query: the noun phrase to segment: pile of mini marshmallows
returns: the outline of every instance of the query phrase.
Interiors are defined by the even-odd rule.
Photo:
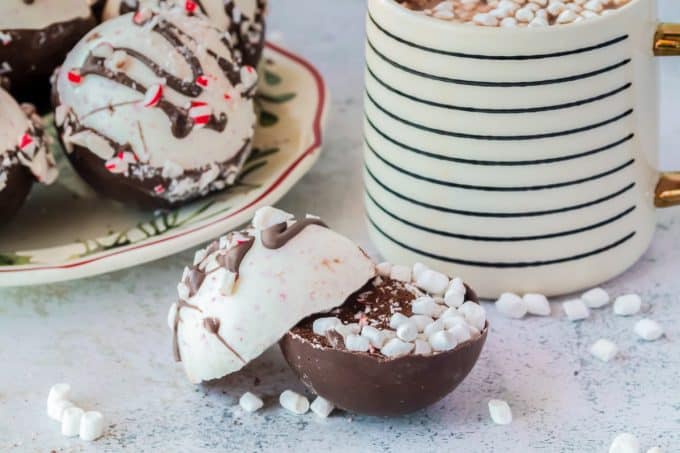
[[[528,294],[521,297],[512,293],[503,293],[495,304],[497,310],[503,315],[511,318],[520,319],[528,314],[540,316],[549,316],[551,312],[549,301],[545,296],[538,294]],[[607,291],[601,288],[594,288],[582,294],[580,298],[569,300],[562,303],[563,310],[570,321],[579,321],[589,318],[591,309],[600,309],[610,304],[611,299]],[[618,316],[633,316],[640,312],[642,301],[641,297],[636,294],[626,294],[616,298],[613,305],[613,313]],[[638,321],[634,326],[633,330],[640,338],[646,341],[656,341],[664,335],[664,329],[659,323],[651,319],[644,318]],[[594,343],[590,349],[591,354],[601,360],[607,362],[614,358],[618,352],[618,346],[608,339],[600,339]]]
[[[79,436],[83,441],[93,441],[102,436],[104,428],[104,423],[102,413],[95,411],[85,411],[74,404],[70,399],[71,386],[65,383],[61,383],[53,386],[50,390],[47,401],[47,413],[49,417],[61,423],[61,431],[64,436],[69,437]]]
[[[332,329],[342,335],[346,350],[360,352],[379,352],[386,357],[395,358],[410,354],[425,355],[452,350],[458,345],[480,336],[486,322],[486,311],[477,303],[465,300],[466,288],[461,278],[450,279],[445,275],[430,269],[419,263],[411,267],[382,263],[377,266],[378,275],[376,285],[380,285],[384,276],[404,283],[406,288],[418,296],[411,303],[412,316],[408,317],[401,313],[402,307],[393,303],[388,329],[380,329],[375,326],[379,321],[369,319],[371,307],[355,315],[359,322],[344,324],[340,319],[333,317],[318,318],[313,323],[313,331],[316,335],[324,336]],[[362,300],[363,295],[358,295],[358,301]]]
[[[316,415],[323,418],[327,418],[335,408],[333,404],[324,398],[319,396],[310,404],[308,399],[304,396],[291,390],[286,390],[279,395],[279,403],[285,409],[297,415],[302,415],[306,413],[311,409]],[[254,413],[263,407],[264,403],[259,397],[250,392],[246,392],[239,400],[239,404],[243,410],[249,413]]]
[[[542,27],[574,23],[608,14],[627,4],[630,0],[465,0],[446,0],[439,3],[434,8],[422,10],[424,14],[440,19],[466,24],[493,27]]]

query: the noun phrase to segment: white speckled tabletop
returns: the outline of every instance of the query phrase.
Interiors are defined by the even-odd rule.
[[[430,408],[406,417],[383,419],[336,413],[325,421],[311,414],[297,417],[278,407],[277,395],[287,387],[302,390],[275,347],[240,373],[216,383],[193,387],[172,359],[166,315],[183,267],[193,256],[188,252],[147,265],[83,281],[20,289],[0,290],[0,452],[88,451],[181,452],[210,451],[332,451],[605,452],[616,432],[629,431],[638,435],[644,450],[660,444],[666,453],[680,451],[680,244],[680,209],[660,211],[657,236],[647,255],[627,274],[605,285],[614,295],[633,290],[644,296],[643,312],[665,325],[667,337],[652,344],[637,339],[631,329],[637,318],[614,317],[611,308],[597,311],[584,323],[569,323],[554,304],[552,318],[514,321],[499,317],[492,306],[487,306],[492,328],[486,348],[470,376],[452,395]],[[364,0],[272,0],[271,37],[314,61],[325,75],[334,99],[321,161],[279,205],[298,214],[312,211],[371,251],[362,214],[361,165]],[[58,424],[45,416],[45,398],[52,383],[71,382],[79,405],[104,412],[108,426],[104,438],[89,444],[60,436]],[[680,60],[663,60],[663,111],[667,113],[661,126],[665,168],[680,168],[680,115]],[[489,398],[503,398],[510,403],[516,420],[509,426],[492,425],[486,405]],[[601,336],[614,340],[622,351],[612,363],[600,363],[588,354],[588,347]],[[248,389],[265,396],[265,409],[249,416],[237,407],[238,397]],[[661,0],[662,18],[680,20],[680,1]]]

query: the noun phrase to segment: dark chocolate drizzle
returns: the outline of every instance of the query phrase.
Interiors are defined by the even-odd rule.
[[[290,227],[284,222],[277,224],[262,231],[261,236],[261,241],[266,248],[273,249],[278,249],[284,246],[292,239],[302,232],[307,226],[316,225],[327,228],[327,225],[321,220],[313,218],[307,218],[295,222]]]
[[[181,362],[181,355],[179,346],[178,331],[179,324],[180,320],[180,312],[182,308],[193,309],[202,312],[200,308],[187,302],[183,300],[178,300],[177,305],[173,328],[173,354],[176,362]]]
[[[238,277],[241,263],[250,249],[252,248],[255,240],[252,236],[246,241],[242,242],[233,247],[225,254],[219,256],[217,261],[231,272],[235,273]]]
[[[208,332],[216,336],[223,345],[239,359],[242,363],[246,363],[239,353],[219,334],[220,320],[216,318],[204,318],[204,326]]]

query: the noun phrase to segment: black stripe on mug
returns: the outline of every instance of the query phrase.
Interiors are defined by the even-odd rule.
[[[423,78],[426,78],[448,83],[471,86],[490,87],[526,87],[559,84],[581,80],[593,77],[607,73],[626,66],[632,61],[629,57],[619,62],[590,72],[564,77],[552,79],[529,81],[498,82],[466,80],[462,79],[452,78],[425,73],[401,64],[389,58],[375,48],[370,39],[367,39],[367,44],[379,58],[391,65],[401,70]]]
[[[628,39],[629,35],[623,35],[604,42],[589,46],[564,51],[541,54],[517,55],[486,55],[447,51],[433,48],[417,44],[402,38],[390,32],[377,22],[369,10],[368,16],[371,22],[384,34],[397,41],[408,46],[429,52],[450,56],[464,58],[484,60],[532,60],[554,58],[590,52],[612,46]]]
[[[365,118],[370,127],[383,138],[397,146],[411,152],[435,159],[466,164],[484,166],[522,166],[548,164],[576,159],[597,154],[617,147],[633,139],[635,135],[632,133],[617,141],[599,148],[578,153],[557,157],[532,160],[506,161],[490,161],[469,159],[453,157],[427,151],[407,145],[389,136],[384,131],[380,130],[366,113]]]
[[[528,261],[520,262],[492,262],[468,260],[440,255],[425,251],[408,245],[396,239],[384,232],[375,222],[371,217],[367,215],[368,220],[375,230],[388,240],[405,249],[422,256],[437,260],[461,265],[490,268],[520,268],[539,267],[580,260],[606,252],[615,248],[623,244],[634,237],[637,232],[634,231],[623,237],[611,243],[597,249],[588,252],[566,257],[547,260]]]
[[[607,99],[625,91],[632,87],[632,83],[628,82],[620,87],[606,93],[589,98],[571,102],[547,106],[512,108],[501,109],[489,108],[483,108],[445,104],[417,97],[406,93],[391,86],[385,82],[375,74],[370,65],[366,64],[366,68],[368,73],[374,80],[387,89],[403,97],[416,102],[435,107],[458,111],[474,113],[503,114],[515,114],[534,113],[552,111],[566,109],[586,105]]]
[[[538,211],[514,212],[485,212],[461,210],[427,203],[407,196],[400,193],[389,187],[377,178],[367,165],[365,165],[366,174],[385,191],[402,200],[421,207],[451,214],[474,217],[489,218],[511,218],[534,217],[564,213],[596,206],[616,198],[630,191],[636,186],[636,182],[632,182],[620,189],[608,195],[586,202],[574,205],[546,210]]]
[[[523,236],[504,236],[506,237],[469,235],[440,230],[424,226],[405,219],[393,213],[377,202],[368,189],[365,190],[366,195],[375,206],[384,213],[395,220],[410,227],[436,235],[464,240],[484,242],[518,242],[551,239],[574,235],[598,229],[604,227],[625,217],[635,210],[637,206],[632,206],[617,214],[609,218],[596,223],[579,228],[553,233],[539,235]]]
[[[483,186],[466,184],[432,178],[411,172],[388,161],[365,141],[366,145],[371,152],[382,162],[393,169],[412,178],[438,185],[466,190],[473,190],[493,192],[522,192],[543,190],[554,189],[577,185],[607,177],[620,171],[634,164],[636,159],[632,158],[622,164],[603,172],[586,177],[573,180],[556,183],[532,186]]]
[[[611,118],[604,120],[600,122],[568,130],[528,135],[504,136],[486,135],[472,134],[460,132],[442,130],[425,126],[421,124],[409,121],[390,112],[381,105],[372,97],[370,93],[366,90],[366,96],[371,103],[382,112],[393,119],[409,126],[431,133],[459,138],[478,140],[499,141],[521,141],[545,139],[577,134],[595,129],[614,123],[631,115],[635,111],[632,108]]]

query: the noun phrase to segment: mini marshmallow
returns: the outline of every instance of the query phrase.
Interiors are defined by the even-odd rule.
[[[409,267],[401,265],[394,265],[391,270],[390,277],[391,279],[407,283],[411,281],[411,270]]]
[[[344,337],[351,335],[357,335],[361,332],[361,327],[358,323],[354,323],[346,324],[339,323],[333,328]]]
[[[404,342],[397,338],[393,338],[386,343],[381,349],[381,353],[387,357],[394,358],[403,356],[408,354],[412,351],[414,347],[413,343]]]
[[[376,265],[376,271],[379,276],[384,277],[388,277],[391,275],[392,267],[393,267],[391,263],[387,262],[383,262]]]
[[[392,315],[390,319],[390,325],[389,323],[390,328],[395,329],[395,330],[402,324],[406,322],[409,322],[409,318],[401,313],[397,312]]]
[[[610,303],[610,297],[608,293],[603,289],[598,287],[590,290],[582,294],[581,298],[584,302],[589,308],[600,308]]]
[[[259,230],[263,230],[278,224],[294,219],[294,216],[286,212],[269,206],[266,206],[257,210],[253,218],[252,223],[253,227]]]
[[[464,325],[461,324],[453,326],[446,330],[450,333],[453,334],[456,339],[457,343],[460,344],[470,340],[472,338],[471,333],[469,328],[466,324]]]
[[[465,300],[465,293],[461,293],[454,289],[449,289],[446,293],[444,297],[444,302],[447,306],[457,308],[463,304]]]
[[[590,349],[590,353],[595,357],[604,362],[607,362],[614,358],[618,352],[618,348],[616,344],[606,339],[600,339],[593,344]]]
[[[523,299],[529,314],[537,316],[549,316],[551,313],[551,309],[549,301],[546,296],[539,294],[527,294],[523,296]]]
[[[315,319],[312,325],[313,332],[317,335],[324,336],[328,330],[332,329],[341,324],[340,318],[332,317],[326,317],[322,318]]]
[[[488,407],[491,418],[494,423],[501,425],[509,425],[512,421],[512,412],[507,402],[497,399],[493,399],[488,402]]]
[[[257,411],[263,407],[263,401],[257,396],[250,392],[246,392],[240,397],[239,402],[240,407],[244,410],[249,413],[253,413]]]
[[[385,334],[380,330],[372,326],[364,326],[361,331],[361,335],[367,338],[372,346],[379,349],[382,347],[387,339]]]
[[[640,447],[638,439],[633,435],[629,433],[623,433],[616,436],[613,441],[609,449],[609,453],[640,453]]]
[[[308,411],[310,407],[310,403],[306,397],[295,392],[290,390],[286,390],[282,392],[279,398],[280,405],[285,409],[289,411],[298,415],[304,414]]]
[[[74,407],[74,404],[68,400],[58,399],[53,401],[48,401],[48,416],[54,420],[60,422],[62,421],[63,413],[68,408]]]
[[[512,293],[503,293],[495,303],[496,309],[503,315],[510,318],[521,319],[527,314],[527,306],[525,301],[517,295]]]
[[[576,321],[585,319],[589,317],[590,313],[589,309],[581,299],[577,299],[567,301],[562,304],[564,312],[570,321]]]
[[[104,428],[104,423],[102,413],[95,411],[89,411],[82,414],[79,430],[80,439],[86,441],[93,441],[102,436]]]
[[[346,349],[350,351],[363,352],[367,352],[371,346],[370,342],[368,338],[364,336],[353,334],[351,334],[346,336],[344,341]],[[407,325],[408,324],[403,324],[400,328]]]
[[[653,447],[647,450],[647,453],[663,453],[663,451],[661,448],[661,447],[656,446],[658,447]]]
[[[442,319],[440,319],[433,322],[426,326],[423,332],[425,336],[429,338],[432,334],[439,331],[444,330],[445,327]]]
[[[433,298],[428,296],[421,296],[412,302],[412,313],[417,314],[429,316],[433,316],[437,310],[437,304]]]
[[[441,319],[445,319],[449,317],[463,317],[463,316],[456,307],[450,307],[449,308],[445,310],[440,314],[439,318]]]
[[[465,295],[467,291],[467,289],[462,279],[458,277],[456,277],[449,282],[449,284],[448,288],[446,292],[449,293],[457,293]]]
[[[406,342],[410,342],[416,339],[419,331],[415,323],[409,320],[408,322],[403,323],[398,327],[396,332],[398,338]]]
[[[634,332],[641,338],[647,341],[653,341],[657,340],[663,336],[664,332],[663,328],[660,324],[653,320],[649,319],[642,319],[635,324],[634,328]]]
[[[452,350],[456,347],[458,343],[455,336],[451,332],[447,331],[439,331],[432,334],[429,338],[429,342],[433,350],[439,352]]]
[[[63,411],[62,420],[61,432],[63,436],[70,437],[74,437],[79,435],[80,429],[81,420],[84,413],[82,409],[74,406],[68,408]]]
[[[427,266],[421,263],[415,263],[413,266],[412,270],[412,274],[415,279],[417,279],[422,273],[424,271],[429,269]]]
[[[49,392],[47,400],[47,406],[49,412],[50,403],[55,402],[59,400],[68,400],[70,396],[71,388],[70,384],[66,383],[60,383],[52,386]]]
[[[313,412],[317,415],[323,418],[327,418],[332,412],[335,408],[333,404],[329,401],[318,395],[317,397],[312,403],[310,407]]]
[[[423,332],[426,326],[427,326],[434,322],[433,318],[429,316],[421,315],[413,315],[408,319],[415,324],[418,330],[418,332]]]
[[[641,299],[639,295],[635,294],[630,294],[626,295],[620,296],[614,301],[614,314],[621,316],[630,316],[635,314],[639,312],[641,307]]]
[[[450,329],[456,326],[463,326],[468,327],[467,321],[462,317],[461,316],[453,317],[455,316],[451,316],[446,318],[442,318],[441,320],[443,323],[445,331],[446,329]]]
[[[484,308],[480,305],[476,303],[471,301],[467,301],[460,307],[458,311],[465,319],[468,324],[473,327],[480,331],[484,329],[486,322],[486,314]]]
[[[423,290],[432,295],[443,295],[446,291],[449,285],[449,278],[445,275],[439,272],[428,269],[421,272],[416,279],[416,285]]]
[[[419,339],[418,338],[415,342],[415,347],[414,354],[419,355],[428,355],[432,353],[432,349],[428,341]]]

